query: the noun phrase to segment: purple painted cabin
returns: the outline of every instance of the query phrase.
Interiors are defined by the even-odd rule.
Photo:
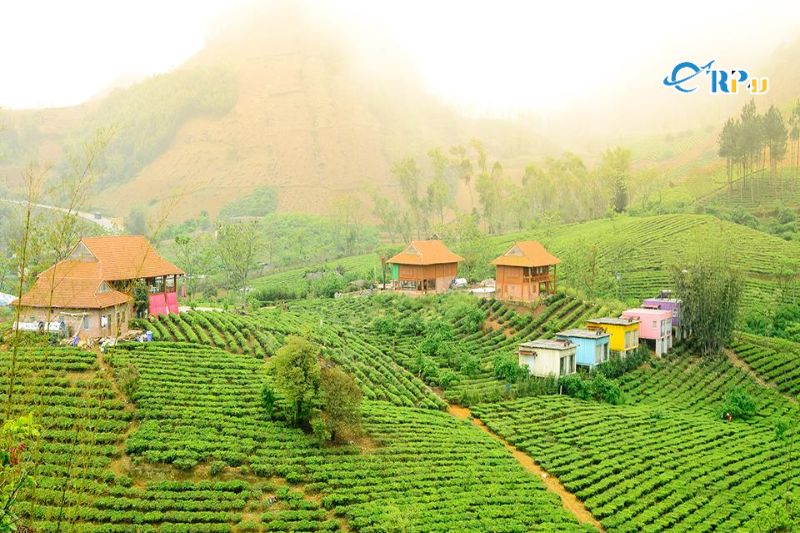
[[[654,308],[672,312],[672,322],[673,336],[677,341],[682,338],[681,324],[682,312],[682,300],[671,297],[671,291],[662,291],[658,297],[646,299],[642,301],[642,307],[647,308]]]

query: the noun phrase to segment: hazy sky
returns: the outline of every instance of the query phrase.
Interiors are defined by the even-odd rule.
[[[419,0],[386,1],[376,0],[304,1],[313,9],[326,12],[350,30],[385,39],[408,55],[431,90],[447,100],[469,110],[501,115],[522,110],[535,112],[562,108],[600,89],[624,85],[637,76],[656,85],[677,61],[688,60],[745,63],[800,35],[800,2],[790,0],[757,4],[751,0],[710,2],[675,0],[658,7],[652,2],[570,2]],[[15,108],[77,104],[121,81],[170,70],[201,49],[215,19],[233,8],[240,11],[257,2],[214,0],[71,0],[67,1],[3,0],[0,4],[0,107]]]

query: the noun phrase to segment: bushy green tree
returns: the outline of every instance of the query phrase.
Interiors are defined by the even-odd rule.
[[[320,350],[319,346],[302,337],[294,336],[289,336],[284,344],[270,361],[269,371],[274,377],[275,386],[280,394],[292,407],[289,417],[291,422],[296,425],[307,425],[311,418],[314,409],[319,408],[319,394],[321,378],[321,371],[319,362]]]
[[[244,293],[250,273],[257,265],[256,260],[261,244],[261,235],[256,222],[239,222],[241,223],[219,224],[217,230],[217,242],[216,246],[221,265],[227,277],[229,286],[233,289]]]
[[[326,367],[321,370],[321,377],[320,386],[322,409],[319,415],[331,440],[340,440],[344,438],[353,438],[361,435],[361,420],[360,409],[362,398],[361,392],[355,381],[350,375],[335,367]]]
[[[318,345],[302,337],[290,336],[270,361],[268,368],[268,378],[262,389],[262,404],[269,418],[283,418],[295,425],[311,431],[321,443],[331,440],[358,437],[361,433],[360,405],[362,397],[360,389],[352,377],[329,362],[320,360],[321,351]]]
[[[216,249],[212,237],[208,234],[201,234],[196,236],[182,235],[175,236],[175,241],[177,249],[178,264],[186,274],[187,295],[193,297],[198,286],[198,279],[200,275],[208,276],[214,269],[217,264]]]

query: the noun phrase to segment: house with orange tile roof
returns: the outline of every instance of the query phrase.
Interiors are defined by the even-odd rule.
[[[392,267],[392,287],[397,290],[420,292],[442,292],[447,290],[451,285],[457,274],[457,266],[459,262],[464,261],[462,257],[450,251],[442,241],[433,240],[414,240],[402,251],[391,258],[386,262]]]
[[[20,321],[47,324],[62,323],[70,335],[78,335],[82,338],[122,335],[127,332],[129,320],[133,317],[133,290],[138,281],[147,286],[149,314],[155,315],[178,312],[177,286],[179,277],[185,275],[181,269],[161,257],[143,236],[102,236],[84,238],[76,244],[68,256],[39,275],[30,290],[11,304],[20,306]]]
[[[499,299],[518,301],[533,301],[543,295],[553,294],[557,287],[557,274],[556,269],[561,260],[551,254],[538,241],[518,241],[505,252],[491,263],[496,266],[495,297]]]

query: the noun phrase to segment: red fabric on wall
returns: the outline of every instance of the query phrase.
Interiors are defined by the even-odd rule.
[[[149,294],[149,314],[154,316],[158,316],[162,314],[168,314],[168,310],[167,303],[164,293],[158,293],[154,294]]]
[[[167,308],[170,313],[178,314],[179,312],[178,305],[177,292],[167,292],[166,295],[166,304]]]

